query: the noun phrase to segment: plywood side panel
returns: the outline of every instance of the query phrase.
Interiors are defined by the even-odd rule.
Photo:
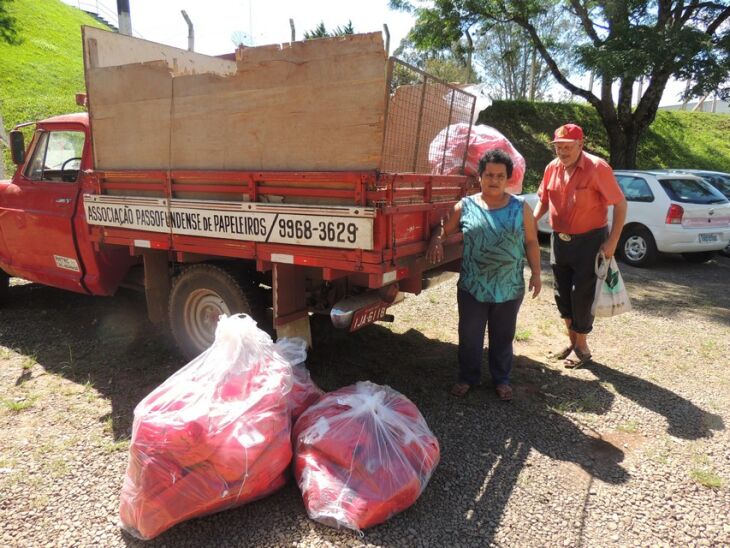
[[[86,68],[100,68],[160,60],[165,61],[172,71],[176,74],[187,74],[211,72],[221,74],[231,74],[236,72],[236,62],[209,56],[181,49],[88,26],[84,26],[82,30],[84,47],[84,60]]]
[[[97,169],[158,169],[343,170],[371,170],[380,167],[384,126],[385,96],[385,54],[379,33],[240,50],[236,73],[224,75],[218,72],[182,74],[170,66],[170,57],[160,56],[153,62],[103,67],[104,62],[125,60],[105,53],[98,45],[114,41],[105,33],[88,30],[85,41],[97,40],[96,58],[87,67],[86,76]],[[146,53],[153,57],[155,52],[150,48]]]
[[[321,59],[333,59],[339,56],[347,56],[360,53],[376,53],[385,61],[384,45],[381,33],[375,33],[357,34],[287,43],[268,45],[250,48],[244,47],[238,49],[236,55],[239,72],[257,64],[278,61],[299,64]]]
[[[238,72],[235,76],[223,78],[212,75],[195,75],[176,78],[174,84],[173,137],[173,164],[176,168],[201,169],[332,170],[374,169],[379,167],[382,144],[385,97],[385,57],[380,36],[374,33],[359,40],[327,40],[297,43],[283,49],[276,47],[251,48],[239,51]]]
[[[169,162],[170,134],[170,114],[172,102],[172,76],[163,62],[87,70],[87,81],[89,96],[89,110],[93,130],[92,134],[96,169],[103,170],[126,169],[167,169]]]

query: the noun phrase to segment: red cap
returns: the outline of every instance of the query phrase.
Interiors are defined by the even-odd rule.
[[[569,142],[583,140],[584,136],[582,128],[580,126],[573,124],[566,124],[556,129],[554,133],[554,139],[550,143]]]

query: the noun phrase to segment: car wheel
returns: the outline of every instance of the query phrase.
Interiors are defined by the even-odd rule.
[[[730,243],[728,246],[718,252],[725,257],[730,257]]]
[[[700,252],[682,253],[682,257],[687,261],[691,263],[699,264],[704,263],[712,259],[715,255],[715,251],[703,251],[705,252]]]
[[[229,316],[238,313],[251,313],[250,302],[241,285],[229,272],[217,266],[206,264],[188,266],[175,278],[170,293],[168,310],[171,332],[184,357],[190,360],[208,348],[214,340],[219,316],[224,314]]]
[[[623,230],[617,251],[620,259],[627,264],[637,267],[645,267],[649,266],[655,262],[658,254],[654,239],[650,231],[642,226],[629,226]]]

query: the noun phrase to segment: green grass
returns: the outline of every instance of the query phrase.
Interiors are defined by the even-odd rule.
[[[723,484],[722,478],[714,472],[706,469],[698,468],[691,470],[690,475],[693,480],[703,486],[714,489],[718,489],[722,488]]]
[[[107,453],[111,454],[113,453],[127,451],[130,445],[130,439],[122,439],[117,441],[110,441],[106,442],[102,445],[102,449]]]
[[[638,421],[632,419],[622,423],[617,426],[617,430],[624,433],[628,433],[633,434],[639,432],[639,425]]]
[[[527,341],[531,338],[532,334],[531,330],[530,330],[526,328],[521,328],[516,331],[515,336],[515,340],[519,342],[523,342]]]
[[[586,105],[574,103],[549,103],[517,101],[496,101],[480,114],[479,122],[495,127],[507,137],[526,159],[527,167],[524,183],[525,192],[535,191],[541,179],[545,167],[553,158],[553,152],[549,144],[555,128],[567,122],[573,122],[582,126],[586,135],[585,147],[590,152],[607,159],[609,155],[607,134],[594,108]],[[702,113],[659,111],[653,124],[641,139],[637,155],[637,167],[641,169],[682,167],[730,172],[730,141],[727,137],[730,132],[730,115]]]
[[[600,411],[601,407],[600,403],[593,394],[589,393],[576,400],[564,400],[554,405],[547,406],[549,409],[559,414],[563,415],[567,413],[594,413]]]
[[[54,115],[82,110],[75,103],[75,94],[85,90],[82,52],[81,25],[106,28],[87,14],[58,0],[15,0],[6,5],[10,15],[16,19],[19,43],[10,45],[0,41],[0,110],[6,130],[10,129],[17,123],[45,118]],[[6,171],[11,173],[15,170],[9,159],[9,152],[5,150]]]
[[[30,396],[20,400],[14,400],[4,399],[0,401],[0,404],[9,411],[13,413],[18,413],[27,409],[34,405],[37,398],[36,396]]]
[[[22,369],[25,371],[32,369],[38,363],[36,357],[33,353],[32,355],[27,355],[22,358],[21,365]]]

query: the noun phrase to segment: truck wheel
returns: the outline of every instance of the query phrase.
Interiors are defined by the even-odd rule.
[[[227,271],[217,266],[206,264],[198,264],[187,267],[174,279],[169,298],[169,318],[172,334],[183,355],[188,359],[192,359],[208,348],[214,340],[215,332],[219,316],[223,314],[250,313],[251,308],[249,300],[239,282]]]
[[[654,239],[650,231],[644,227],[634,225],[624,228],[624,229],[617,248],[618,254],[622,261],[632,266],[639,267],[647,267],[654,263],[658,254]]]

